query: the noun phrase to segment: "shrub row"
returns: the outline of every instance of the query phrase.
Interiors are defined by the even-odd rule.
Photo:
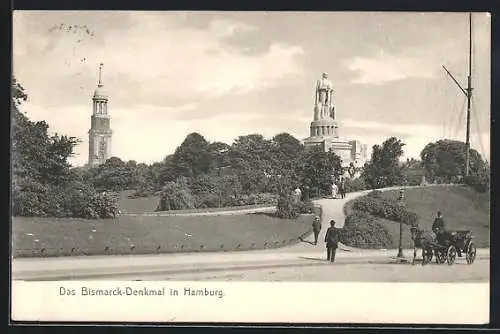
[[[206,189],[200,190],[198,186],[193,189],[185,179],[180,179],[175,182],[167,182],[160,193],[160,200],[156,211],[182,210],[185,209],[206,208],[229,207],[251,205],[276,205],[278,201],[277,195],[267,193],[253,194],[245,195],[247,194],[223,192],[217,189]]]
[[[409,211],[403,206],[400,205],[397,201],[385,198],[380,195],[380,192],[376,191],[377,192],[372,192],[367,196],[360,197],[353,202],[352,209],[358,211],[365,212],[375,216],[397,222],[401,222],[408,225],[413,225],[417,223],[418,219],[417,214]]]
[[[367,186],[364,181],[363,178],[359,177],[360,178],[352,179],[346,179],[345,185],[346,187],[346,192],[353,192],[362,191],[367,189]]]
[[[193,195],[195,199],[195,208],[207,208],[226,207],[230,207],[252,205],[276,205],[278,200],[278,196],[273,194],[267,193],[252,194],[248,195],[244,194],[238,195],[229,195],[222,193],[217,194],[215,193],[201,193],[203,194]]]
[[[382,249],[394,248],[394,245],[389,233],[384,227],[377,223],[376,219],[369,214],[364,212],[354,211],[346,217],[344,226],[341,230],[340,235],[340,241],[346,245],[359,248]]]
[[[42,184],[32,181],[15,184],[12,195],[13,211],[13,216],[65,217],[84,218],[88,219],[111,218],[115,216],[118,211],[118,199],[116,194],[112,193],[99,193],[91,186],[78,182],[72,182],[64,186],[57,186]]]

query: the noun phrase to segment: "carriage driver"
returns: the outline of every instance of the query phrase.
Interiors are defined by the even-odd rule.
[[[442,214],[439,210],[437,213],[437,217],[434,221],[432,227],[432,231],[434,232],[436,239],[438,243],[441,243],[445,230],[444,221],[442,215]]]

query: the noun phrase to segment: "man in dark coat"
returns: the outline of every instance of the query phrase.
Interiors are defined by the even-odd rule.
[[[330,222],[330,226],[327,231],[325,237],[326,246],[327,250],[327,260],[333,263],[335,261],[336,249],[338,248],[338,244],[340,237],[340,230],[336,228],[335,227],[335,222],[336,221],[332,220]]]
[[[322,227],[321,222],[321,220],[319,216],[315,216],[313,222],[312,227],[313,225],[314,241],[314,245],[317,245],[318,237],[320,233]]]
[[[343,178],[340,183],[339,191],[340,191],[341,198],[344,199],[346,195],[346,186],[345,181]]]

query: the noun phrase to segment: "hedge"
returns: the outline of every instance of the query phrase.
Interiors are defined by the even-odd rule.
[[[345,223],[340,233],[340,241],[346,245],[359,248],[380,249],[389,249],[395,246],[388,231],[384,227],[377,223],[376,218],[365,212],[354,211],[345,217]]]
[[[397,201],[384,198],[381,196],[379,191],[374,191],[367,195],[354,200],[352,207],[353,210],[358,211],[365,212],[380,218],[391,220],[397,222],[401,222],[408,225],[413,225],[417,223],[418,219],[417,214],[409,211],[403,206],[398,203]]]

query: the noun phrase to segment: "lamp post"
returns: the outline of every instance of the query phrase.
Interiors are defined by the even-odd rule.
[[[400,221],[399,241],[399,242],[397,258],[404,258],[403,251],[402,241],[403,233],[403,223],[404,222]],[[399,192],[399,203],[402,207],[406,204],[404,203],[405,197],[405,191],[402,187]]]

